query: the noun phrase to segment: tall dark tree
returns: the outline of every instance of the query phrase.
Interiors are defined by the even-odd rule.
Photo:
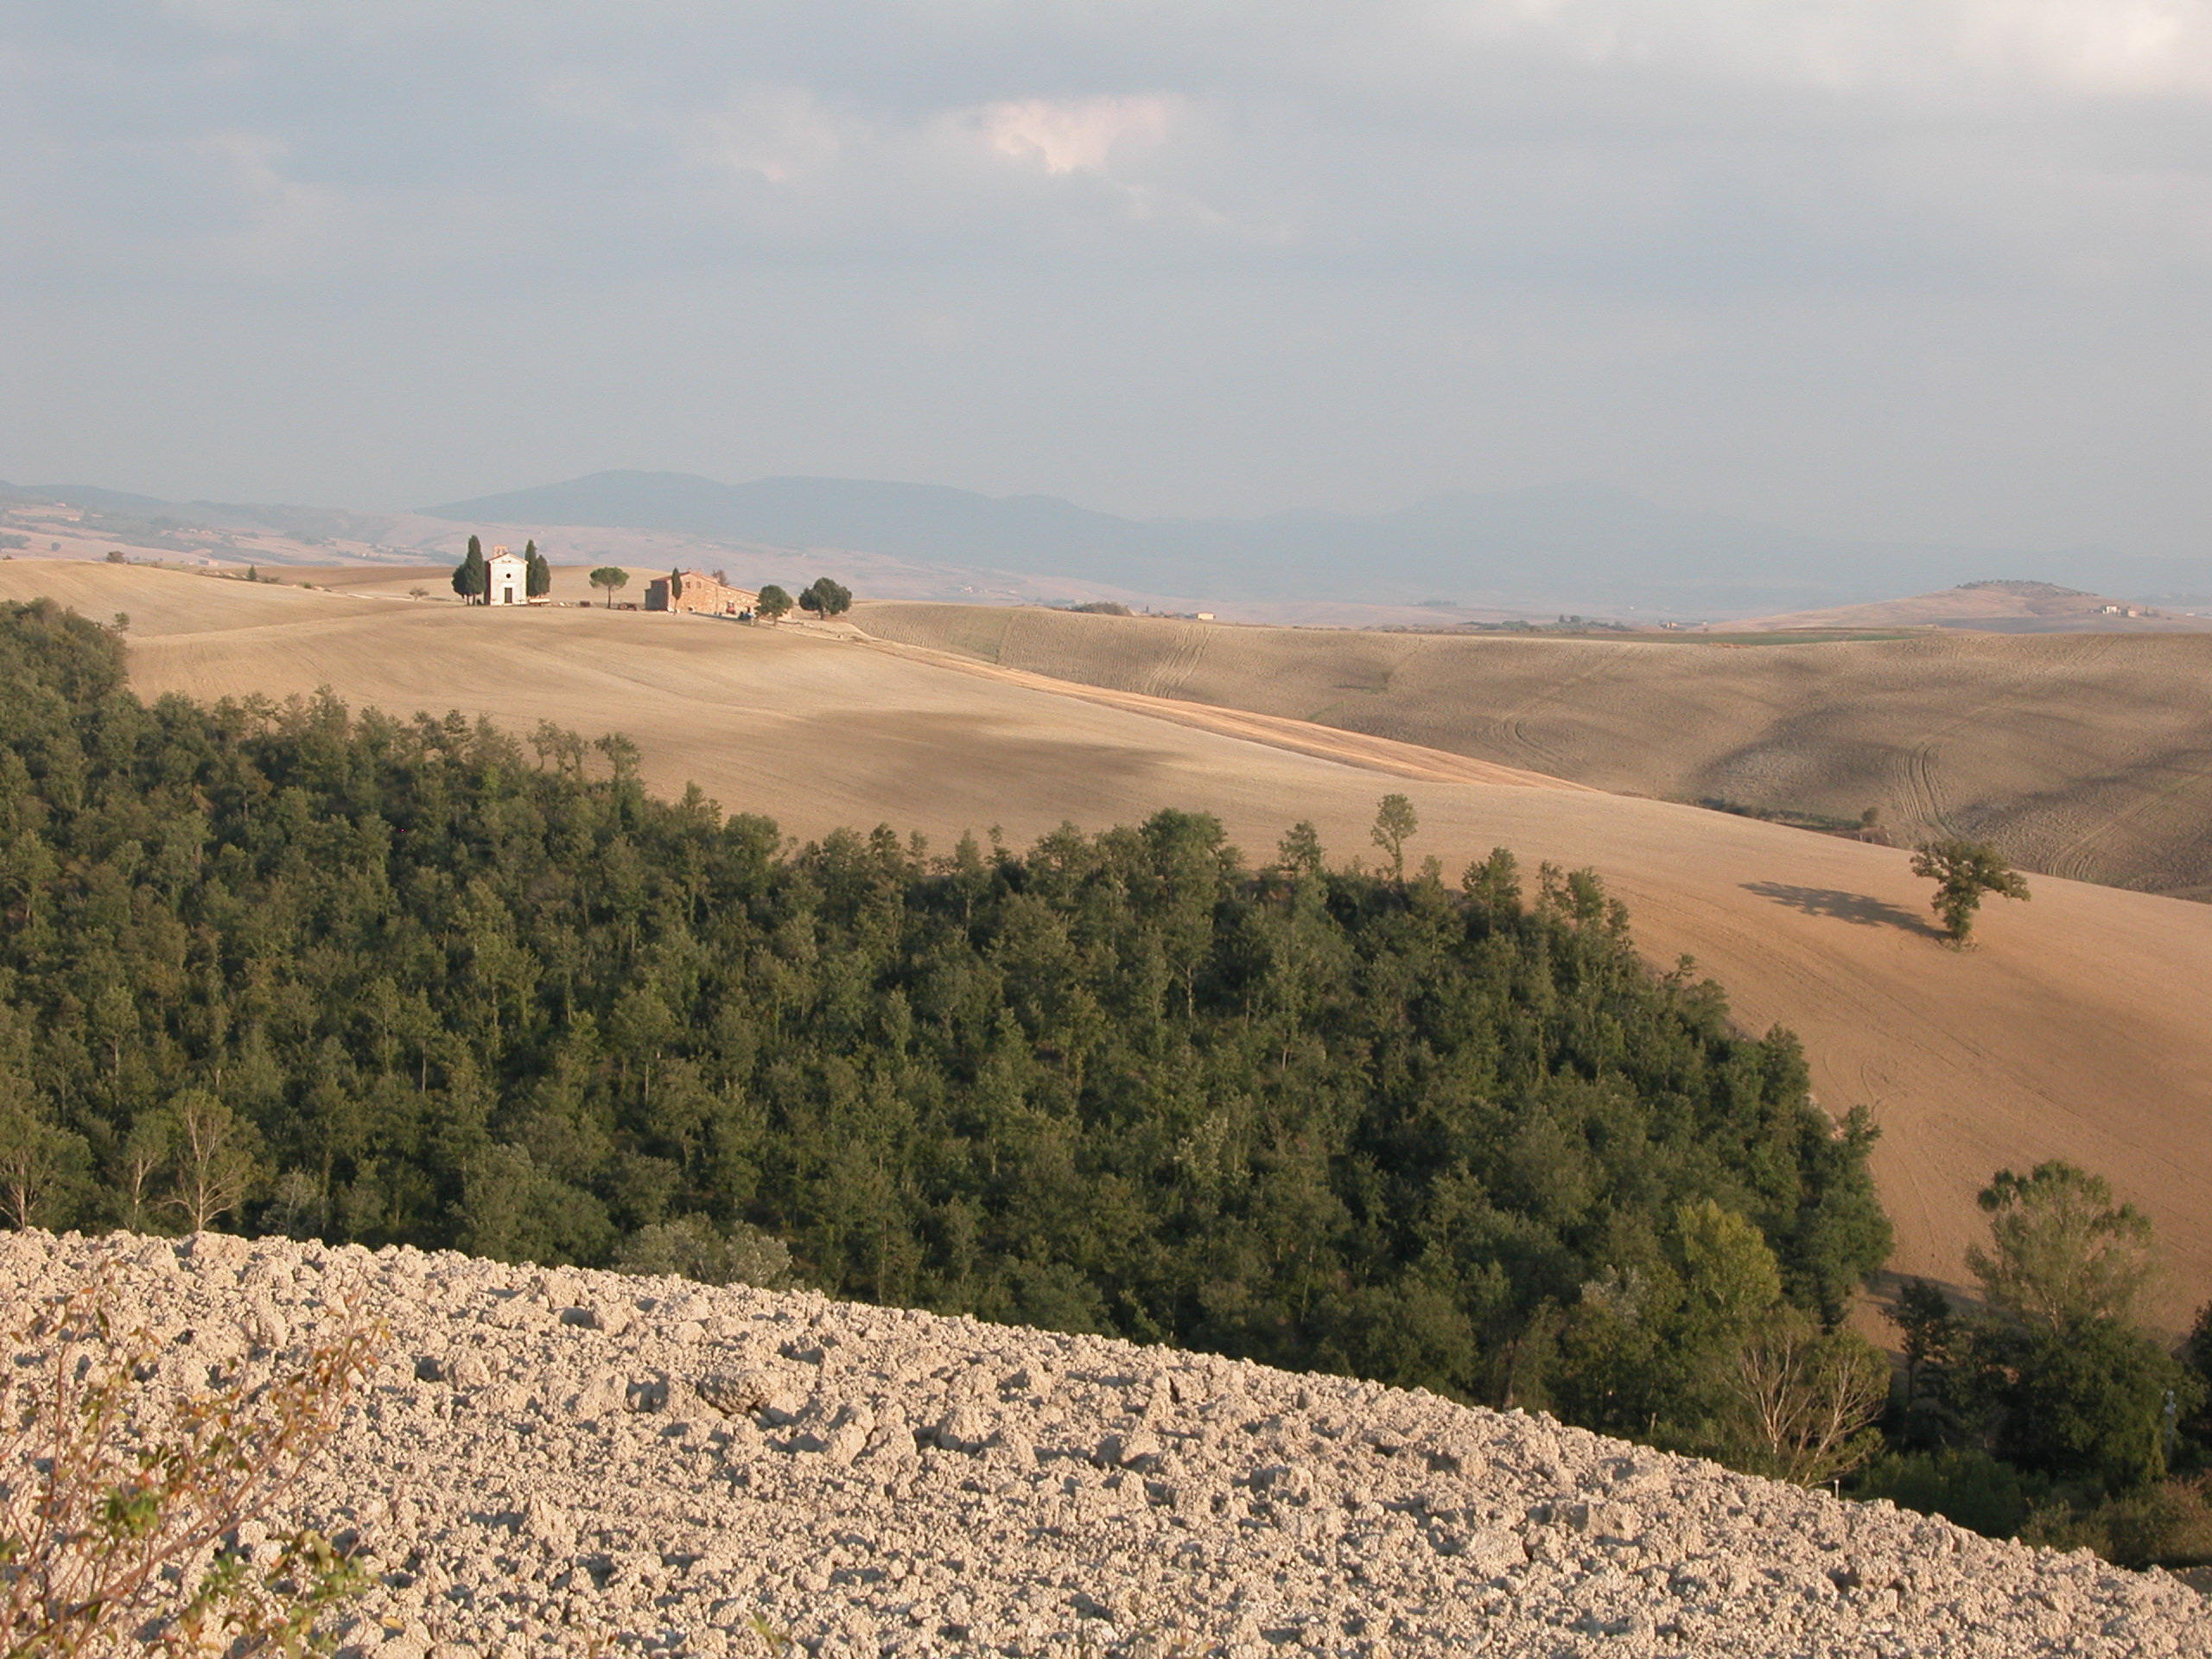
[[[480,602],[488,589],[488,575],[479,536],[473,534],[468,537],[465,556],[452,575],[453,589],[470,604]]]
[[[525,594],[527,598],[540,598],[550,594],[552,581],[550,563],[537,549],[533,538],[526,542],[524,551],[525,570]]]

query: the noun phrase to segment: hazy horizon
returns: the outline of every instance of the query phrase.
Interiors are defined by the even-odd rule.
[[[0,368],[19,392],[0,416],[0,475],[192,498],[394,510],[624,467],[710,476],[884,478],[1061,499],[1135,518],[1393,510],[1440,493],[1599,480],[1662,504],[1842,538],[2202,556],[2212,345],[2199,297],[2212,247],[2212,8],[2155,1],[1821,0],[1783,14],[1739,0],[1656,14],[1613,0],[1321,6],[851,3],[435,7],[411,0],[141,0],[92,8],[0,3],[0,193],[12,232],[0,269]]]

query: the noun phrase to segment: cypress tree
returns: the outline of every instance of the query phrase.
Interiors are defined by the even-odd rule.
[[[480,602],[488,588],[488,576],[479,536],[473,534],[469,537],[465,556],[454,572],[451,582],[454,591],[470,603]]]

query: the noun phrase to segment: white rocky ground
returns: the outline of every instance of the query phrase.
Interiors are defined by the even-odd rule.
[[[63,1288],[104,1261],[118,1263],[124,1304],[166,1344],[165,1380],[204,1382],[208,1368],[257,1364],[311,1330],[342,1292],[357,1288],[390,1330],[384,1361],[302,1492],[308,1518],[360,1538],[381,1578],[350,1619],[346,1652],[401,1656],[632,1650],[694,1655],[779,1651],[785,1637],[819,1654],[1167,1654],[1859,1655],[2212,1654],[2207,1603],[2174,1579],[1983,1540],[1941,1522],[1747,1478],[1521,1414],[1466,1409],[1428,1395],[1114,1342],[671,1280],[511,1268],[459,1256],[203,1236],[192,1242],[0,1235],[0,1299]]]

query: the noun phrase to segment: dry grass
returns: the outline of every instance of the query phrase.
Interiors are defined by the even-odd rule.
[[[2174,1273],[2160,1311],[2175,1319],[2212,1292],[2212,907],[2045,878],[2030,905],[1993,907],[1966,954],[1944,948],[1906,854],[1684,806],[1561,786],[1437,753],[1124,692],[1101,694],[798,631],[577,609],[518,615],[369,601],[137,569],[0,563],[0,598],[48,593],[92,616],[131,612],[134,677],[145,692],[293,694],[327,684],[357,702],[486,715],[522,733],[547,718],[590,734],[621,728],[640,744],[647,783],[671,791],[694,779],[729,809],[766,811],[798,835],[885,822],[946,839],[998,824],[1016,842],[1069,819],[1096,827],[1173,806],[1215,811],[1246,847],[1264,852],[1294,820],[1312,819],[1337,857],[1363,853],[1379,797],[1403,791],[1421,817],[1410,857],[1439,856],[1452,873],[1501,842],[1536,861],[1595,866],[1633,910],[1639,939],[1657,961],[1687,951],[1728,986],[1743,1024],[1787,1023],[1806,1039],[1824,1105],[1871,1105],[1885,1131],[1875,1163],[1900,1233],[1899,1268],[1954,1281],[1980,1218],[1973,1198],[1996,1169],[2061,1157],[2104,1173],[2155,1218]],[[1166,671],[1147,683],[1199,690],[1220,652],[1283,654],[1284,702],[1330,675],[1405,678],[1422,642],[1220,629],[1179,678]],[[1740,656],[1699,647],[1642,647],[1732,669]],[[2019,709],[1991,693],[1980,724],[2003,724]],[[2094,640],[1963,642],[2094,650]],[[1543,730],[1578,731],[1566,714],[1544,713]],[[1889,671],[1901,697],[1918,658]],[[2195,640],[2117,641],[2130,647],[2196,646]],[[1604,727],[1577,741],[1630,746]],[[1503,651],[1552,652],[1559,646],[1499,641]]]
[[[2151,891],[2212,897],[2212,634],[1935,635],[1897,640],[1753,646],[1238,628],[1172,621],[914,604],[863,605],[855,620],[874,635],[1068,680],[1306,720],[1571,779],[1609,791],[1688,801],[1715,799],[1854,821],[1873,806],[1898,844],[1955,835],[1991,841],[2023,868]]]

